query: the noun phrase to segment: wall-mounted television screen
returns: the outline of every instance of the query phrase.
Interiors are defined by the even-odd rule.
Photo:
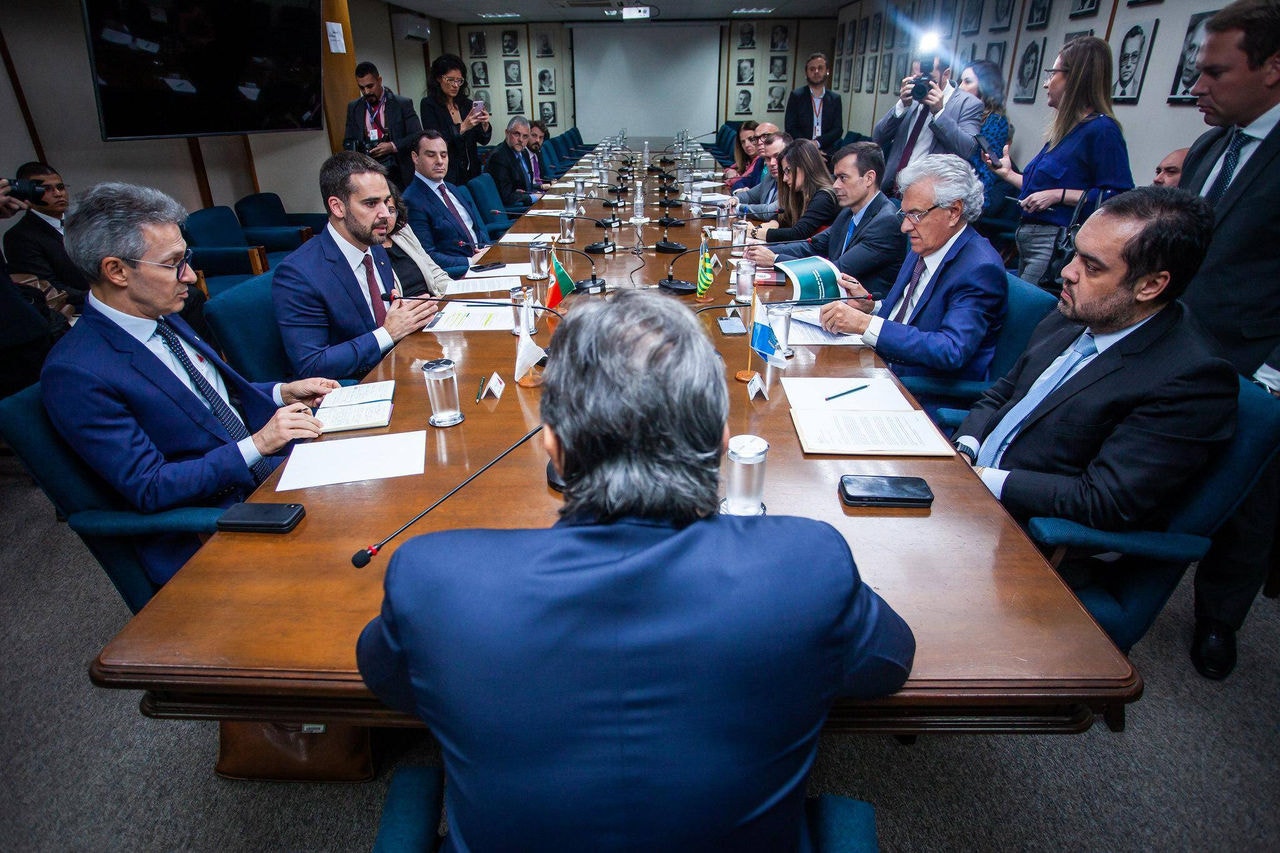
[[[321,67],[322,31],[321,0],[83,0],[88,44],[103,140],[117,140],[321,129],[322,106]]]

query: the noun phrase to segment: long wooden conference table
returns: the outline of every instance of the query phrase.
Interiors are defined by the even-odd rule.
[[[546,456],[536,440],[522,446],[429,515],[362,569],[352,567],[351,554],[387,535],[539,424],[539,391],[512,382],[517,338],[507,331],[416,333],[395,346],[365,381],[397,380],[393,419],[387,428],[339,434],[328,440],[426,429],[425,474],[277,492],[279,469],[251,499],[304,503],[307,517],[285,536],[217,532],[91,664],[91,679],[100,686],[145,691],[142,713],[157,718],[401,726],[422,724],[384,706],[365,689],[355,664],[355,639],[380,608],[384,570],[396,546],[414,534],[463,527],[545,527],[554,523],[561,500],[545,483]],[[769,513],[806,516],[830,522],[846,536],[863,578],[907,620],[919,644],[911,677],[898,693],[875,701],[838,701],[828,718],[827,731],[914,734],[933,732],[1081,732],[1100,714],[1116,731],[1123,726],[1125,705],[1141,696],[1142,679],[961,458],[821,456],[802,453],[781,387],[751,401],[733,374],[748,364],[747,337],[722,337],[707,311],[702,316],[724,358],[731,394],[730,431],[764,436],[770,443],[764,499]],[[837,480],[844,473],[912,475],[926,479],[937,498],[928,510],[844,508],[837,495]],[[858,346],[797,346],[787,376],[891,377],[874,351]],[[430,428],[424,382],[415,362],[444,356],[455,360],[465,421],[449,429]],[[642,259],[628,252],[632,228],[626,227],[619,251],[595,261],[610,287],[625,287]],[[651,285],[665,274],[670,257],[647,252],[634,282]],[[500,400],[472,401],[481,378],[497,371],[508,384]],[[528,262],[528,246],[494,246],[485,261]],[[524,216],[512,233],[556,231],[555,218]],[[697,253],[678,260],[677,276],[695,279]],[[581,256],[561,257],[576,279],[591,271]],[[577,246],[599,239],[601,230],[579,221]],[[696,248],[694,227],[674,227],[669,236]],[[728,272],[720,272],[710,293],[727,303]],[[805,566],[778,566],[803,584]],[[787,299],[783,288],[762,288],[765,299]],[[549,322],[542,319],[535,339],[546,345]],[[659,228],[646,227],[646,242],[659,240]],[[607,215],[595,200],[587,214]],[[563,304],[598,297],[577,293]]]

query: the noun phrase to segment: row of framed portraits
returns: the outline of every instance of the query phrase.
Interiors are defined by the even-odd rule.
[[[490,79],[489,64],[487,60],[472,60],[469,65],[470,86],[475,87],[487,87],[491,85]],[[540,67],[534,72],[538,94],[556,94],[556,69],[552,67]],[[509,86],[523,86],[524,65],[518,60],[502,61],[502,82]]]
[[[488,43],[488,34],[482,30],[474,30],[467,33],[466,37],[469,59],[487,59],[491,57],[518,57],[522,55],[521,34],[519,30],[501,30],[500,37],[500,50],[491,54]],[[555,43],[552,32],[548,30],[535,31],[532,36],[534,48],[533,55],[538,58],[552,58],[556,56]]]
[[[525,95],[525,89],[521,88],[508,88],[499,91],[503,93],[506,113],[510,115],[530,115],[526,112]],[[536,117],[541,118],[549,128],[558,126],[558,103],[553,100],[536,100],[537,112]],[[502,105],[493,103],[491,90],[484,88],[476,88],[471,93],[471,98],[484,101],[488,105],[491,112],[495,112]]]

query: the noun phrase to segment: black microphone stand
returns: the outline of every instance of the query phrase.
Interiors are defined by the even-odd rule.
[[[575,282],[575,289],[582,288],[589,294],[599,294],[605,292],[606,280],[597,276],[597,270],[593,260],[588,252],[562,246],[556,246],[557,250],[580,255],[587,259],[591,267],[591,276]]]

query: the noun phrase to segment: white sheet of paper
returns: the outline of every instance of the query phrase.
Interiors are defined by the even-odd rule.
[[[782,377],[781,382],[792,408],[810,410],[901,411],[912,411],[912,406],[889,378],[830,377],[814,377],[802,378]],[[827,397],[866,385],[861,390],[827,401]]]
[[[423,474],[425,469],[426,431],[419,431],[300,444],[294,447],[277,486],[276,492],[343,483]]]
[[[340,387],[327,393],[321,405],[321,409],[361,404],[376,401],[387,401],[393,399],[395,387],[395,380],[381,381]]]
[[[336,54],[346,54],[345,39],[342,24],[339,22],[326,21],[325,23],[330,52]]]
[[[952,456],[956,451],[938,431],[923,411],[890,412],[819,411],[791,408],[791,415],[803,449],[807,453],[853,455]]]
[[[507,263],[503,267],[481,271],[471,270],[464,276],[464,280],[483,278],[516,277],[529,275],[532,271],[531,263]]]
[[[702,197],[702,204],[718,204],[732,200],[732,196],[721,193],[704,193]]]
[[[787,342],[788,346],[815,346],[824,345],[847,346],[865,346],[861,335],[830,333],[817,324],[817,309],[804,309],[796,308],[793,313]],[[781,339],[781,322],[778,317],[770,321],[776,335]],[[802,314],[813,319],[812,323],[802,317]]]
[[[438,314],[439,318],[426,330],[433,332],[466,331],[503,331],[510,332],[514,327],[513,307],[509,304],[493,305],[492,307],[447,302]]]
[[[558,217],[564,212],[562,209],[531,209],[523,215],[532,216]]]
[[[693,182],[692,186],[697,189],[707,189],[722,186],[724,182],[713,180],[701,180]]]
[[[548,241],[558,236],[558,234],[546,234],[542,233],[524,234],[518,234],[508,233],[501,238],[500,244],[526,244],[544,241]]]
[[[491,294],[497,292],[508,292],[512,287],[519,286],[524,287],[528,282],[517,276],[504,276],[491,278],[469,278],[453,281],[446,289],[446,296],[456,296],[474,293],[479,294]],[[430,326],[425,331],[435,331]]]
[[[541,200],[564,200],[564,194],[558,194],[547,192],[541,196]]]

